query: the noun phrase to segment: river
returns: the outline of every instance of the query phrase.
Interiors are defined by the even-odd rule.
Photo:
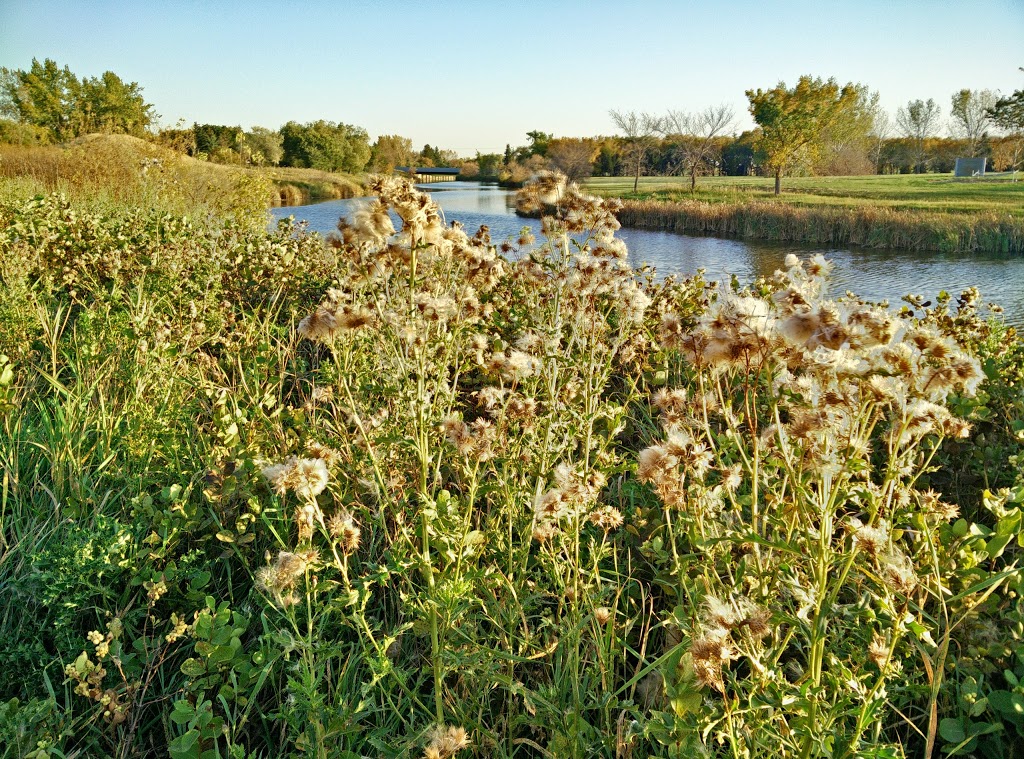
[[[735,274],[743,284],[782,268],[785,256],[791,252],[803,257],[822,252],[835,265],[832,275],[832,293],[837,296],[848,290],[874,301],[888,300],[892,306],[899,306],[903,295],[912,293],[932,300],[943,289],[955,296],[968,286],[978,286],[984,301],[1002,305],[1006,322],[1024,327],[1024,257],[950,254],[888,250],[848,249],[696,236],[647,230],[623,229],[619,234],[629,247],[631,263],[651,263],[660,274],[689,275],[703,267],[709,279],[726,279]],[[514,192],[499,187],[469,182],[450,182],[423,186],[440,205],[448,221],[459,220],[470,234],[483,224],[489,225],[494,242],[516,237],[525,225],[539,233],[540,222],[521,218],[514,214]],[[334,230],[338,217],[349,214],[364,198],[271,209],[275,219],[291,216],[309,223],[309,229],[325,235]]]

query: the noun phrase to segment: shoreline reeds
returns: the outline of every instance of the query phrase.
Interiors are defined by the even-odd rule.
[[[625,200],[616,215],[623,227],[775,241],[951,253],[985,253],[1024,254],[1024,222],[1007,214],[989,213],[967,215],[936,212],[920,212],[873,207],[859,208],[811,208],[771,202],[711,203],[696,201],[677,201]]]

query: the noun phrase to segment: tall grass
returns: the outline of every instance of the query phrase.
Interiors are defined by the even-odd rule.
[[[838,208],[825,206],[804,207],[772,202],[710,203],[695,201],[677,201],[625,200],[617,216],[624,226],[671,231],[793,242],[956,253],[996,253],[1019,254],[1024,252],[1024,221],[1005,214],[981,213],[971,215],[897,210],[873,207]]]
[[[1024,487],[1008,458],[1017,454],[1019,342],[978,317],[970,299],[913,318],[826,296],[827,262],[790,260],[775,279],[732,292],[697,279],[660,282],[627,266],[612,202],[599,202],[549,176],[525,189],[522,208],[552,207],[539,243],[524,230],[507,261],[486,233],[445,226],[434,203],[400,180],[375,181],[377,201],[340,228],[328,246],[293,229],[40,197],[0,204],[0,509],[0,744],[9,755],[410,757],[891,756],[1012,751],[1020,729],[1013,706],[1022,670],[1019,548]],[[951,498],[983,475],[993,488],[959,514]],[[958,448],[983,442],[986,463],[967,466]]]

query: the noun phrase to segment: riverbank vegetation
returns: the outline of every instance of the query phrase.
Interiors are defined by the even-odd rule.
[[[1015,755],[1024,734],[1019,712],[1024,664],[1021,553],[1024,343],[982,311],[974,292],[896,313],[827,295],[827,261],[790,259],[774,278],[727,287],[695,279],[659,281],[626,265],[613,202],[590,198],[550,177],[526,188],[523,207],[551,207],[543,239],[490,240],[486,232],[445,226],[430,200],[399,180],[379,179],[369,188],[378,200],[344,225],[330,245],[287,224],[269,232],[247,203],[220,214],[42,194],[7,179],[0,200],[0,552],[0,742],[6,756],[613,757]]]
[[[691,233],[832,245],[968,253],[1024,253],[1024,186],[1008,177],[982,179],[957,179],[950,176],[904,175],[889,176],[793,178],[780,196],[774,196],[771,180],[760,178],[705,177],[696,193],[674,178],[643,178],[638,193],[631,192],[633,180],[624,178],[591,178],[586,187],[606,197],[624,197],[619,217],[624,226]]]
[[[145,207],[152,204],[185,212],[201,207],[211,214],[233,213],[244,205],[246,218],[255,218],[256,210],[273,205],[292,205],[362,195],[362,177],[312,169],[243,167],[200,161],[151,142],[127,135],[97,134],[85,136],[61,145],[22,145],[0,144],[0,177],[20,181],[40,192],[60,191],[74,195],[107,195],[113,200]]]

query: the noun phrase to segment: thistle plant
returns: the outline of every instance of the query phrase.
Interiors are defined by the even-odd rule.
[[[190,221],[160,212],[96,210],[53,196],[0,205],[0,353],[0,629],[11,644],[1,648],[0,740],[22,752],[130,755],[166,742],[173,757],[215,755],[378,756],[891,756],[1009,752],[1024,728],[1014,707],[1024,693],[1024,585],[1017,567],[1024,498],[1019,476],[1020,344],[1012,332],[979,319],[970,292],[953,309],[911,302],[900,312],[827,292],[828,261],[792,257],[777,275],[740,287],[633,270],[617,236],[619,208],[547,173],[524,187],[519,206],[543,222],[506,241],[449,223],[430,198],[400,179],[374,179],[373,194],[326,242],[290,224],[265,232],[252,223]]]

